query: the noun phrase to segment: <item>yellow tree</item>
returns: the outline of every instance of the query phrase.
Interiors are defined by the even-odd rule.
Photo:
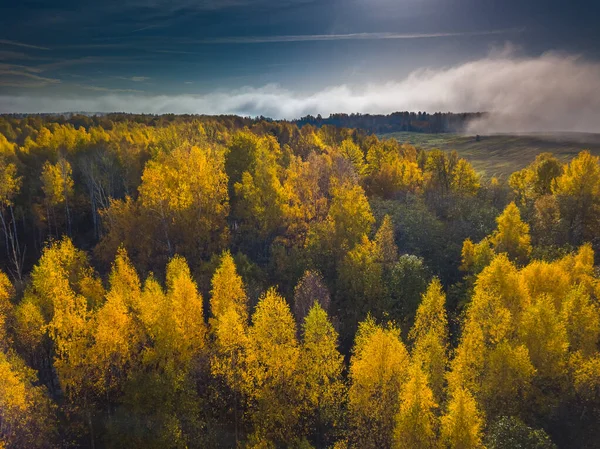
[[[371,209],[363,189],[358,185],[354,185],[347,183],[338,186],[332,187],[332,196],[331,205],[326,220],[326,228],[322,237],[326,241],[331,242],[331,250],[334,255],[339,255],[351,249],[362,240],[363,235],[368,235],[375,220],[372,214]]]
[[[300,415],[301,387],[301,379],[299,375],[300,350],[296,336],[296,327],[294,319],[285,300],[270,288],[260,299],[252,318],[252,324],[249,333],[246,355],[247,370],[245,374],[245,388],[250,401],[250,417],[253,423],[256,437],[278,444],[292,441],[297,435]]]
[[[380,227],[375,236],[375,241],[379,253],[379,257],[384,266],[389,267],[398,260],[398,248],[395,242],[394,227],[391,219],[389,215],[385,215],[383,219]]]
[[[600,158],[592,155],[587,151],[583,151],[567,165],[563,169],[563,173],[557,178],[552,191],[558,198],[562,217],[565,219],[568,227],[570,242],[576,244],[593,239],[597,229],[600,217],[599,213],[600,199]]]
[[[303,381],[304,406],[310,432],[319,447],[332,441],[329,437],[334,436],[341,425],[341,415],[344,393],[344,385],[342,381],[343,358],[337,347],[338,336],[325,311],[316,301],[302,324],[303,338],[301,349],[300,364],[301,377]]]
[[[167,154],[160,154],[146,164],[139,189],[140,204],[156,219],[160,226],[160,232],[156,234],[169,256],[179,253],[189,257],[202,257],[222,248],[227,239],[226,218],[229,212],[229,200],[223,150],[216,148],[185,145],[178,146]]]
[[[417,449],[432,449],[437,447],[437,439],[438,419],[433,411],[437,408],[432,392],[429,387],[427,375],[421,368],[419,363],[412,363],[408,372],[408,378],[402,388],[400,395],[400,408],[396,418],[396,424],[394,432],[394,442],[393,447],[398,449],[407,447]]]
[[[479,449],[483,448],[482,437],[484,422],[482,415],[479,411],[474,397],[465,388],[457,388],[452,393],[448,404],[446,413],[441,417],[441,438],[443,446],[449,449]]]
[[[524,405],[524,401],[531,388],[531,383],[535,370],[531,362],[527,348],[517,338],[518,319],[529,304],[529,297],[516,268],[504,254],[498,255],[477,277],[473,297],[464,323],[460,342],[451,365],[452,369],[448,376],[450,392],[460,388],[465,388],[472,392],[487,415],[495,416],[499,413],[511,414],[520,412]]]
[[[280,153],[279,145],[274,138],[264,137],[259,144],[254,165],[242,173],[240,181],[234,184],[236,198],[233,215],[243,230],[252,234],[252,238],[265,239],[271,238],[277,229],[283,225],[284,213],[286,201],[285,190],[282,185],[280,177],[282,170],[276,158]]]
[[[89,413],[92,392],[90,383],[89,356],[88,351],[94,326],[91,321],[93,310],[102,302],[103,290],[102,285],[89,266],[86,254],[75,248],[70,239],[66,238],[45,248],[41,257],[31,274],[31,283],[27,288],[23,299],[15,312],[18,347],[23,348],[31,364],[40,370],[41,377],[46,381],[53,375],[47,372],[51,365],[47,359],[54,356],[54,365],[62,388],[67,394],[72,406],[83,405],[83,411]],[[50,340],[43,337],[49,334]]]
[[[597,353],[600,340],[600,309],[592,300],[589,295],[582,286],[576,286],[568,293],[564,299],[560,313],[561,315],[561,320],[564,324],[569,345],[569,351],[574,353],[580,352],[583,357],[590,357]]]
[[[561,175],[561,164],[552,153],[541,153],[536,156],[535,161],[525,168],[512,174],[509,179],[509,185],[515,193],[521,204],[525,205],[545,195],[551,194],[554,182],[557,177]]]
[[[465,159],[460,158],[458,161],[452,172],[450,186],[452,191],[463,197],[472,197],[476,195],[480,187],[480,177],[476,172],[471,164]]]
[[[2,233],[4,234],[5,248],[9,259],[15,270],[15,277],[20,280],[22,276],[22,267],[23,261],[21,248],[18,239],[16,224],[13,207],[15,197],[19,193],[23,179],[17,175],[17,167],[13,160],[15,158],[14,149],[7,146],[3,148],[2,142],[0,142],[0,220],[2,223]],[[0,139],[6,139],[0,133]]]
[[[43,448],[54,447],[56,430],[55,409],[49,398],[45,387],[38,385],[39,381],[33,370],[25,366],[22,360],[13,355],[8,355],[0,349],[0,413],[0,447],[8,449],[29,448]]]
[[[211,360],[211,370],[213,375],[222,377],[233,393],[234,422],[236,441],[239,436],[238,426],[239,420],[239,395],[242,391],[242,381],[244,370],[244,361],[245,349],[248,343],[248,300],[242,279],[237,272],[234,260],[229,252],[224,252],[221,258],[221,262],[212,279],[212,287],[210,305],[212,316],[209,320],[211,333],[214,339],[215,347]]]
[[[95,439],[92,417],[93,401],[92,368],[89,356],[92,345],[93,324],[87,302],[85,297],[76,294],[71,290],[67,279],[59,278],[55,284],[55,289],[53,293],[53,317],[48,326],[50,336],[54,343],[54,367],[57,373],[60,384],[70,402],[72,411],[84,413],[92,447]]]
[[[494,256],[494,252],[487,237],[475,245],[468,237],[463,243],[461,254],[461,264],[460,269],[471,274],[478,274],[490,263]]]
[[[366,167],[367,177],[365,181],[368,192],[386,198],[392,198],[398,194],[414,193],[421,189],[423,182],[423,174],[416,161],[416,151],[411,151],[415,148],[400,148],[397,142],[390,140],[382,142],[377,142],[368,149],[367,156],[368,166]]]
[[[536,412],[546,414],[557,407],[565,390],[567,379],[567,364],[569,343],[565,326],[556,307],[552,295],[542,294],[532,300],[531,304],[525,309],[517,326],[519,339],[526,347],[532,364],[536,371],[533,383],[535,389],[531,404]]]
[[[528,406],[527,399],[531,396],[532,382],[535,373],[535,369],[530,360],[527,348],[523,345],[513,344],[505,341],[493,347],[485,356],[485,368],[481,380],[481,386],[479,392],[479,397],[483,408],[487,416],[494,417],[502,415],[517,415],[525,410]]]
[[[6,351],[10,345],[10,338],[8,332],[7,321],[11,318],[14,313],[14,308],[11,299],[13,295],[13,288],[7,276],[0,270],[0,351]]]
[[[140,330],[134,319],[134,312],[140,313],[141,305],[141,287],[139,278],[125,251],[121,249],[116,258],[110,276],[110,288],[106,295],[106,301],[98,311],[95,317],[94,342],[90,356],[93,365],[96,388],[99,394],[107,399],[110,405],[121,393],[129,371],[137,356],[140,337]]]
[[[309,228],[312,222],[325,220],[328,209],[327,186],[323,184],[323,179],[329,179],[326,172],[328,168],[325,156],[321,156],[311,153],[305,162],[299,157],[293,157],[286,171],[285,181],[283,185],[285,197],[287,201],[284,208],[286,231],[286,240],[292,245],[304,246]]]
[[[561,322],[559,313],[551,296],[543,294],[533,299],[532,303],[524,310],[518,328],[519,338],[527,347],[530,358],[539,376],[555,379],[567,374],[564,372],[568,347],[568,340],[565,325]]]
[[[129,415],[126,426],[122,427],[122,419],[117,419],[111,429],[122,446],[164,447],[165,445],[186,446],[192,441],[201,442],[204,434],[202,429],[203,421],[200,417],[201,402],[196,390],[196,382],[204,373],[198,371],[199,362],[205,348],[205,327],[202,310],[202,299],[193,280],[186,262],[182,257],[176,256],[168,264],[166,273],[167,287],[166,295],[156,280],[150,277],[145,282],[140,304],[140,312],[133,317],[143,322],[143,332],[140,328],[140,342],[143,346],[140,359],[129,371],[124,389],[123,403],[125,407],[119,412]]]
[[[408,371],[409,363],[409,356],[400,336],[400,330],[394,326],[383,327],[376,325],[372,318],[367,318],[359,327],[356,337],[349,369],[350,385],[348,399],[349,439],[355,447],[368,448],[388,448],[392,446],[395,423],[395,411],[400,410],[400,391]]]
[[[448,323],[445,306],[446,298],[439,280],[435,278],[430,284],[418,308],[414,325],[409,334],[409,339],[413,344],[412,355],[413,363],[419,364],[427,376],[436,402],[441,403],[444,391],[445,374],[448,362]]]
[[[55,207],[64,205],[65,209],[68,233],[71,234],[71,219],[69,203],[73,196],[73,189],[74,185],[72,177],[72,169],[70,164],[65,158],[60,158],[56,164],[52,164],[47,161],[43,166],[41,175],[42,189],[45,196],[45,203],[47,210],[47,214],[48,226],[51,227],[51,212],[54,219],[55,232],[58,233],[58,227],[55,214]]]
[[[92,342],[93,325],[92,314],[102,295],[102,287],[89,266],[85,253],[76,249],[70,239],[66,238],[47,247],[31,273],[31,283],[27,289],[23,300],[16,311],[16,337],[19,347],[26,348],[24,352],[46,381],[50,378],[51,374],[47,373],[47,357],[52,355],[54,371],[57,375],[60,387],[67,399],[65,410],[74,416],[85,419],[92,445],[94,441],[94,436],[91,415],[94,401],[89,352]],[[45,334],[51,338],[44,338]]]
[[[232,310],[247,324],[248,315],[248,300],[242,278],[237,272],[234,259],[229,252],[224,252],[221,258],[221,262],[214,275],[211,282],[212,286],[210,305],[212,317],[209,321],[213,330],[219,325],[219,318],[224,315],[227,311]]]
[[[349,325],[351,330],[361,320],[365,318],[368,312],[378,315],[383,312],[384,301],[383,268],[379,248],[376,242],[364,235],[361,242],[348,252],[339,267],[338,286],[338,295],[343,301],[338,307],[345,317],[345,325]]]
[[[511,259],[516,261],[522,264],[526,263],[532,248],[530,243],[529,226],[521,220],[520,211],[513,201],[505,209],[497,219],[497,229],[491,236],[490,241],[492,245],[497,253],[507,253]]]
[[[358,176],[362,176],[365,171],[365,164],[364,155],[361,149],[350,139],[346,139],[340,144],[339,149],[340,153],[346,158],[351,161],[355,171]]]
[[[184,258],[176,256],[169,263],[166,270],[167,292],[167,302],[171,316],[169,321],[172,321],[174,336],[173,341],[169,346],[168,357],[172,358],[179,364],[178,368],[184,373],[190,369],[190,363],[204,350],[206,343],[206,329],[203,312],[203,299],[195,282],[192,278],[188,264]]]

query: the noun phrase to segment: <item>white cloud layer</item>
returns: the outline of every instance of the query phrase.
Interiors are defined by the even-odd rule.
[[[503,53],[441,70],[425,69],[414,72],[404,79],[381,84],[358,87],[343,85],[331,87],[308,95],[301,95],[274,85],[200,95],[151,95],[115,92],[93,97],[85,96],[0,95],[0,112],[49,112],[82,111],[101,112],[120,111],[142,113],[180,113],[262,115],[277,118],[296,118],[308,114],[327,116],[334,112],[389,113],[396,111],[450,111],[454,112],[487,111],[491,113],[488,118],[472,125],[470,131],[479,133],[565,131],[600,132],[600,63],[565,54],[549,53],[533,58],[522,58]]]

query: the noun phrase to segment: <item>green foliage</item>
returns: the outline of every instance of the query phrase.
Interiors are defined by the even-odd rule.
[[[547,434],[542,429],[533,429],[529,427],[516,417],[509,417],[503,416],[491,425],[486,438],[486,447],[490,449],[556,449],[556,445],[551,440]]]

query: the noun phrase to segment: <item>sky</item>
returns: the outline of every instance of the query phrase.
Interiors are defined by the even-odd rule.
[[[308,114],[342,112],[387,113],[399,110],[454,111],[488,110],[519,124],[514,111],[521,111],[543,128],[566,118],[571,108],[582,110],[564,129],[592,131],[600,115],[600,5],[594,1],[520,0],[27,0],[0,0],[0,112],[123,111],[127,112],[226,113],[292,118]],[[543,111],[549,107],[562,109],[552,116]]]

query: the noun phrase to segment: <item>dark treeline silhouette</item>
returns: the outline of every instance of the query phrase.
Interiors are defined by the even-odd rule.
[[[431,114],[424,112],[397,112],[387,115],[355,114],[332,114],[327,118],[322,118],[320,114],[316,117],[308,115],[294,122],[300,127],[307,124],[319,127],[325,125],[330,125],[349,128],[359,128],[369,132],[379,134],[397,132],[444,133],[463,131],[471,121],[482,117],[486,113],[446,113],[438,112]]]
[[[443,133],[463,131],[471,121],[482,118],[485,114],[480,112],[472,113],[463,113],[437,112],[432,114],[425,112],[411,112],[405,111],[392,113],[388,115],[355,113],[351,114],[339,113],[332,114],[328,117],[308,115],[290,122],[300,127],[308,124],[317,127],[328,125],[344,128],[352,128],[361,129],[367,132],[379,134],[397,132]],[[50,120],[56,123],[64,124],[68,123],[76,127],[82,126],[87,129],[91,126],[101,126],[106,129],[111,123],[126,120],[151,126],[162,126],[174,121],[183,121],[198,120],[203,121],[218,120],[230,127],[239,128],[259,122],[272,122],[277,121],[262,116],[252,118],[233,115],[221,115],[217,116],[186,114],[181,115],[169,114],[92,113],[82,112],[70,112],[68,113],[16,114],[6,114],[2,116],[5,120]],[[285,119],[279,122],[287,122]]]

